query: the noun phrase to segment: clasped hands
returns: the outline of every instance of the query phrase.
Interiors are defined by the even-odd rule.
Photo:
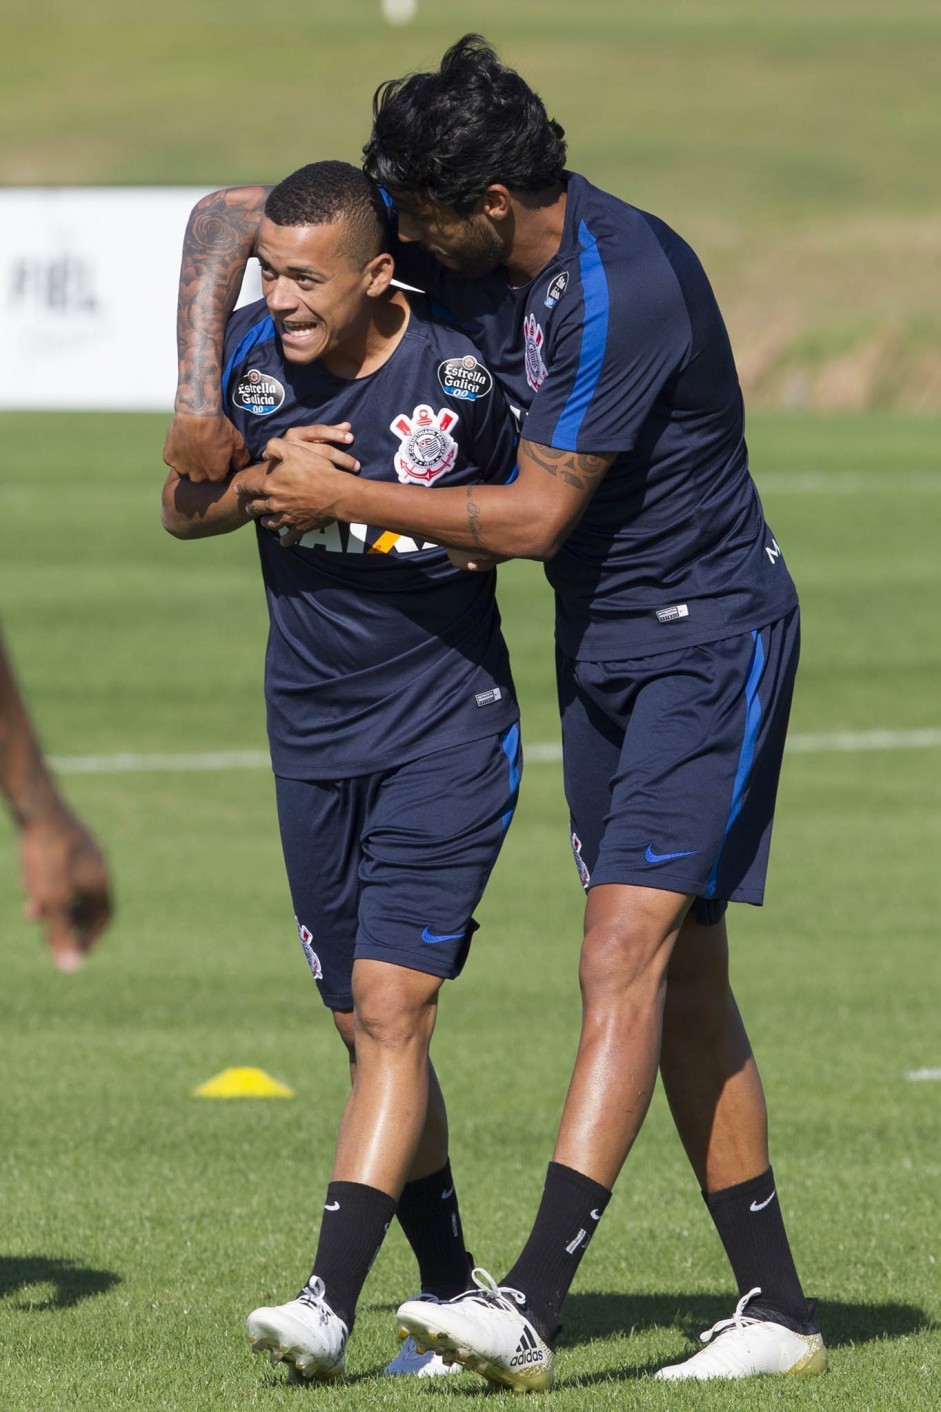
[[[320,424],[289,429],[284,437],[270,440],[265,448],[266,460],[249,466],[250,457],[242,437],[223,415],[205,416],[177,412],[171,422],[164,450],[164,461],[180,475],[195,482],[222,482],[231,478],[231,484],[247,514],[267,528],[280,532],[282,546],[292,547],[311,531],[322,529],[340,518],[336,497],[343,487],[342,474],[359,473],[360,463],[348,450],[354,439],[350,423]],[[472,550],[446,549],[454,566],[475,571],[489,571],[504,559]]]
[[[360,464],[352,454],[340,448],[353,442],[353,436],[349,422],[335,425],[318,424],[290,429],[285,437],[270,440],[265,449],[265,461],[238,472],[233,481],[233,488],[247,514],[267,528],[278,532],[285,547],[296,544],[308,532],[321,529],[338,519],[336,500],[339,473],[359,473]]]

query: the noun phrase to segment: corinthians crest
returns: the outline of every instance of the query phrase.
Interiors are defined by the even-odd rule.
[[[417,405],[410,417],[404,414],[397,415],[390,428],[401,440],[401,445],[393,460],[398,478],[402,483],[432,484],[453,466],[457,457],[458,445],[450,433],[459,421],[458,415],[445,407],[435,414],[427,404]]]
[[[543,330],[537,322],[533,313],[529,313],[523,323],[525,358],[525,367],[527,382],[533,391],[538,391],[547,376],[547,370],[542,353],[544,338]]]

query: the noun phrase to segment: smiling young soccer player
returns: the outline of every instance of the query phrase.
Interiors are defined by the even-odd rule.
[[[437,544],[388,531],[379,521],[327,526],[289,544],[261,517],[257,535],[270,618],[264,687],[282,841],[298,932],[310,969],[350,1056],[354,1084],[339,1129],[312,1273],[297,1298],[248,1316],[251,1344],[308,1381],[341,1377],[359,1292],[394,1214],[417,1253],[423,1300],[447,1299],[469,1286],[470,1273],[448,1154],[447,1113],[429,1056],[440,985],[461,972],[476,924],[472,918],[514,812],[521,768],[517,707],[490,574],[475,577],[456,568]],[[367,479],[413,485],[425,496],[509,476],[514,463],[515,429],[490,372],[463,335],[419,316],[393,285],[384,205],[369,178],[348,164],[323,161],[295,172],[268,195],[259,241],[264,301],[238,311],[229,322],[222,385],[223,404],[257,463],[269,438],[304,428],[334,461]],[[197,484],[170,471],[163,491],[163,523],[183,539],[228,532],[251,522],[235,479]],[[449,1371],[440,1358],[405,1345],[387,1371],[429,1374]]]

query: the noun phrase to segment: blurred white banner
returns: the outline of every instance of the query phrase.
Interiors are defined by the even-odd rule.
[[[0,409],[171,410],[176,383],[176,299],[183,235],[191,208],[208,188],[0,188]],[[258,266],[251,261],[239,303],[260,297]]]

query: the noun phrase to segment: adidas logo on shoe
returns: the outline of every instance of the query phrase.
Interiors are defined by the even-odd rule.
[[[540,1348],[531,1328],[526,1327],[523,1331],[515,1352],[510,1361],[510,1367],[528,1366],[542,1363],[546,1360],[544,1350]]]
[[[399,1308],[398,1315],[402,1330],[413,1337],[420,1346],[432,1349],[482,1376],[492,1385],[511,1388],[515,1391],[548,1391],[553,1383],[555,1354],[522,1312],[526,1297],[518,1290],[498,1285],[486,1271],[475,1269],[472,1273],[476,1289],[443,1304],[408,1301]]]

